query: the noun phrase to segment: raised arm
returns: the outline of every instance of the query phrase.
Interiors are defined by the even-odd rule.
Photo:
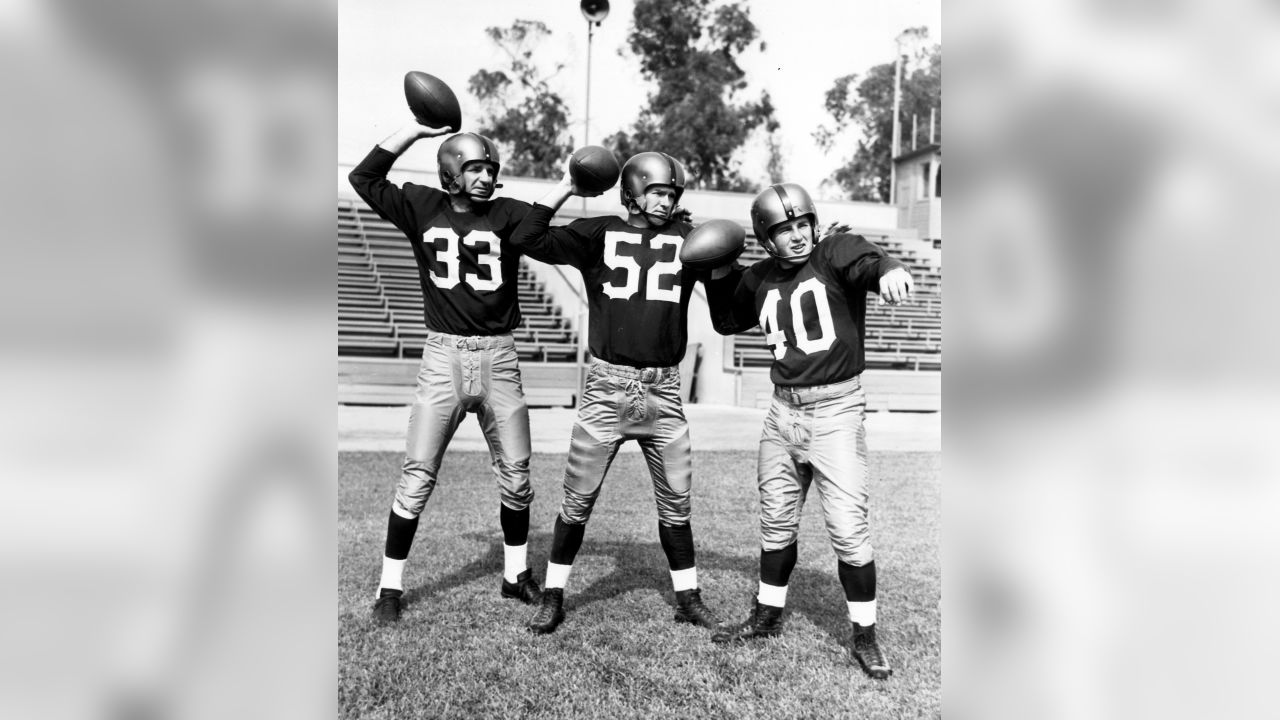
[[[608,218],[596,218],[579,220],[563,227],[551,227],[550,220],[570,196],[589,196],[574,185],[566,167],[566,171],[561,181],[536,202],[517,227],[511,238],[511,244],[520,252],[540,261],[555,264],[567,264],[580,267],[586,263],[594,251],[598,251],[597,236]]]
[[[428,128],[415,122],[404,126],[379,143],[349,174],[349,181],[359,196],[363,199],[380,215],[408,234],[415,232],[417,220],[412,199],[409,193],[389,181],[387,176],[397,158],[417,140],[446,134],[449,130]]]

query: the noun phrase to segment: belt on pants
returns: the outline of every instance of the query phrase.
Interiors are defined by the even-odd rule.
[[[514,338],[510,333],[506,334],[486,336],[464,336],[435,331],[431,331],[429,339],[438,340],[443,346],[475,351],[485,349],[492,349],[502,347],[515,347]]]
[[[640,368],[610,363],[597,358],[593,360],[594,366],[606,373],[616,376],[639,380],[644,383],[652,383],[669,378],[678,374],[678,367],[648,367]]]
[[[847,380],[827,385],[809,386],[776,386],[774,393],[775,398],[793,405],[801,405],[844,396],[860,388],[860,375]]]

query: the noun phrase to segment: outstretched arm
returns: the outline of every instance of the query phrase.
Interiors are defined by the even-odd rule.
[[[713,326],[719,334],[730,335],[746,331],[758,324],[754,302],[754,287],[748,275],[741,266],[735,263],[711,270],[711,279],[705,282],[709,309]]]
[[[845,267],[845,279],[852,287],[878,293],[880,303],[896,305],[908,300],[913,288],[913,280],[909,272],[901,262],[886,254],[884,250],[859,235],[837,235],[827,241],[835,248],[833,261],[836,265]]]

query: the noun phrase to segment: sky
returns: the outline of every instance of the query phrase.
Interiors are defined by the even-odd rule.
[[[515,19],[543,20],[553,35],[539,47],[538,56],[548,69],[561,62],[564,66],[551,83],[572,109],[573,146],[583,145],[588,40],[586,22],[573,0],[541,1],[495,0],[470,2],[339,0],[339,66],[338,161],[356,163],[370,147],[411,118],[403,101],[403,73],[417,69],[443,78],[459,95],[465,122],[480,115],[477,102],[466,93],[466,81],[477,69],[505,69],[505,57],[484,34],[486,26],[507,26]],[[817,148],[811,133],[830,120],[821,103],[835,78],[893,60],[895,36],[907,27],[926,25],[932,42],[941,42],[941,0],[747,0],[751,16],[767,49],[755,45],[740,58],[749,84],[745,98],[767,89],[776,107],[788,179],[814,190],[855,150],[855,138],[847,137],[828,154]],[[591,49],[590,141],[596,142],[631,123],[652,88],[639,77],[638,60],[625,48],[633,7],[632,0],[613,0],[609,15],[595,32]],[[434,143],[424,142],[410,150],[401,162],[404,168],[434,169]],[[763,171],[763,152],[749,152],[743,158],[745,172]]]

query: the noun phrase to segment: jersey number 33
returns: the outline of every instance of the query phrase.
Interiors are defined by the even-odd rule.
[[[464,237],[436,236],[427,241],[434,247],[434,255],[437,267],[432,275],[435,285],[442,290],[448,290],[462,284],[481,292],[497,291],[502,283],[500,238],[488,231],[473,230]],[[476,269],[483,267],[488,270],[488,279],[473,270],[462,265],[461,247],[464,243],[475,251]]]

